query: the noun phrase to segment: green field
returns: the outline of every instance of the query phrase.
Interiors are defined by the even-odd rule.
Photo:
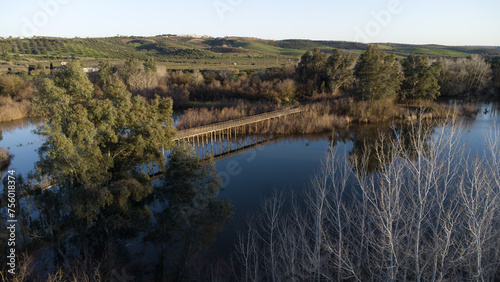
[[[151,37],[70,38],[63,38],[41,37],[22,39],[14,38],[0,39],[0,73],[7,72],[9,68],[14,72],[25,71],[30,64],[41,63],[47,66],[51,63],[58,65],[61,61],[80,60],[83,65],[96,65],[100,60],[108,59],[118,64],[129,58],[136,58],[142,60],[152,57],[168,68],[175,69],[252,69],[284,66],[297,63],[302,54],[315,48],[319,48],[323,51],[330,52],[333,47],[358,55],[364,51],[366,45],[361,43],[337,41],[289,40],[266,40],[255,38],[231,37],[219,38],[164,35]],[[500,47],[483,47],[397,44],[391,43],[378,44],[384,50],[389,53],[394,53],[398,58],[402,58],[412,53],[426,55],[433,57],[461,57],[477,54],[488,56],[500,56]]]

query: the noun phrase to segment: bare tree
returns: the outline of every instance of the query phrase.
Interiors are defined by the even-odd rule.
[[[242,267],[245,280],[327,281],[332,280],[381,281],[460,281],[464,280],[493,281],[500,279],[500,252],[498,248],[500,241],[500,137],[497,129],[493,130],[488,139],[488,154],[471,161],[461,139],[460,126],[455,120],[440,124],[436,128],[419,120],[403,130],[395,130],[391,138],[382,134],[376,144],[366,145],[363,156],[349,159],[334,152],[328,155],[320,171],[312,178],[310,187],[304,193],[303,203],[294,199],[287,214],[282,195],[275,193],[271,199],[264,202],[262,215],[247,233],[240,236],[238,247],[239,262]],[[372,151],[380,165],[380,171],[368,173],[368,163]],[[251,270],[260,275],[250,275]]]

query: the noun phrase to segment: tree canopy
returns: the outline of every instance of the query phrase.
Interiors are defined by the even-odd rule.
[[[403,61],[402,65],[404,73],[404,78],[401,89],[401,97],[404,99],[436,99],[440,94],[440,87],[438,81],[438,77],[441,73],[442,65],[440,62],[430,63],[428,56],[416,56],[411,54]]]
[[[37,260],[40,252],[49,259],[40,260],[39,265],[58,273],[77,271],[71,264],[84,264],[83,268],[90,269],[107,281],[116,278],[116,270],[130,264],[129,248],[125,245],[131,240],[152,242],[159,246],[160,255],[171,257],[170,251],[175,251],[178,259],[174,260],[161,259],[159,264],[167,261],[168,265],[158,265],[162,278],[171,273],[182,278],[188,258],[212,241],[232,215],[232,207],[229,201],[212,199],[218,194],[221,184],[213,162],[206,162],[191,154],[190,150],[182,146],[174,148],[172,139],[175,134],[172,117],[172,99],[158,97],[148,100],[140,96],[133,97],[111,66],[106,62],[101,64],[100,82],[105,82],[106,87],[96,90],[78,62],[68,64],[40,83],[39,94],[33,101],[34,110],[45,118],[45,122],[37,130],[46,140],[39,150],[40,160],[36,163],[37,175],[51,177],[54,186],[44,191],[25,189],[28,212],[18,212],[25,221],[22,249],[34,254]],[[165,174],[162,184],[154,186],[148,175],[141,171],[141,166],[152,162],[159,166]],[[156,270],[146,269],[137,272],[146,275],[155,275]],[[162,149],[171,150],[167,161]],[[93,275],[82,270],[83,275]],[[29,185],[19,184],[20,189]]]
[[[339,49],[333,49],[333,54],[329,56],[325,64],[323,72],[323,79],[325,80],[327,89],[333,93],[337,92],[340,88],[348,84],[352,80],[353,76],[353,65],[355,61],[354,57],[350,55],[343,55]]]
[[[317,48],[312,52],[307,52],[302,56],[297,68],[297,71],[300,81],[309,85],[313,90],[321,92],[327,91],[334,93],[349,82],[352,78],[353,71],[352,69],[355,59],[353,56],[345,56],[337,49],[333,49],[333,55],[327,55],[318,48]]]
[[[168,98],[164,99],[157,97],[149,102],[140,97],[133,98],[119,79],[110,80],[108,90],[102,99],[94,99],[94,87],[78,63],[70,63],[54,75],[54,80],[47,79],[42,82],[39,94],[34,101],[34,107],[38,113],[45,115],[46,123],[38,129],[38,133],[46,137],[46,143],[39,149],[40,159],[36,166],[39,173],[43,175],[50,175],[65,193],[67,198],[64,202],[69,206],[70,214],[92,226],[99,220],[100,213],[109,208],[132,213],[131,208],[151,193],[147,175],[141,174],[138,168],[143,163],[155,162],[161,166],[165,161],[160,147],[170,147],[172,143],[171,139],[175,133],[172,126],[172,101]]]
[[[375,100],[392,99],[396,98],[397,92],[400,88],[402,77],[399,70],[399,65],[395,58],[394,54],[388,55],[376,45],[368,45],[367,49],[360,57],[355,69],[355,75],[358,80],[357,89],[361,99],[370,101]]]
[[[321,52],[320,48],[315,48],[313,52],[308,51],[302,56],[297,68],[297,72],[300,80],[303,83],[309,83],[315,89],[324,88],[324,83],[321,76],[326,62],[328,57],[325,53]]]

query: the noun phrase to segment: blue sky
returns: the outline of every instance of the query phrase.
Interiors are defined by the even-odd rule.
[[[152,0],[137,1],[127,0],[116,1],[106,0],[33,0],[11,1],[1,0],[0,5],[0,37],[21,36],[97,37],[121,35],[194,34],[216,36],[245,36],[269,39],[306,39],[337,40],[371,42],[390,42],[424,44],[467,45],[500,45],[500,0],[478,0],[474,1],[456,0],[431,1],[427,0],[354,0],[350,1],[324,0],[299,1],[293,0],[186,0],[182,1]]]

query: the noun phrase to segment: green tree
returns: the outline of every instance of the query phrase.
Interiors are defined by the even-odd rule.
[[[352,80],[354,71],[353,69],[353,65],[355,61],[354,57],[349,55],[345,56],[337,49],[333,49],[333,53],[327,60],[324,69],[323,74],[323,78],[326,84],[328,90],[333,93],[337,92],[340,88],[345,86]]]
[[[0,54],[7,54],[9,52],[13,49],[10,43],[6,41],[0,40]]]
[[[46,116],[45,124],[39,127],[37,132],[45,137],[46,141],[39,150],[40,158],[35,167],[40,175],[49,175],[57,186],[57,191],[52,191],[58,209],[49,217],[59,218],[61,226],[71,227],[77,233],[62,230],[57,234],[61,238],[68,238],[79,234],[78,241],[80,246],[89,246],[89,250],[101,251],[105,249],[105,241],[114,236],[123,236],[137,231],[137,227],[146,222],[151,215],[146,205],[146,197],[152,193],[149,177],[138,168],[142,165],[153,162],[162,167],[165,161],[161,146],[168,148],[173,144],[171,140],[175,133],[172,124],[172,102],[170,98],[162,99],[157,97],[149,102],[140,97],[132,98],[123,83],[117,79],[111,80],[109,86],[102,99],[94,98],[93,86],[78,63],[70,63],[56,73],[53,80],[46,79],[42,82],[38,96],[32,101],[36,112]]]
[[[130,77],[139,73],[140,73],[141,69],[141,62],[138,60],[134,58],[135,59],[129,59],[125,62],[122,70],[121,73],[124,82],[128,84],[128,81]]]
[[[392,99],[396,98],[396,94],[400,88],[402,77],[399,71],[399,64],[395,59],[394,54],[388,55],[384,52],[376,45],[368,45],[367,49],[360,57],[355,69],[355,75],[358,80],[358,93],[361,99],[369,101],[377,100]]]
[[[438,76],[441,74],[442,64],[438,62],[431,64],[429,60],[428,56],[415,56],[414,54],[410,54],[402,63],[404,74],[404,78],[401,89],[401,97],[404,99],[436,99],[440,94],[440,87],[438,81]]]
[[[301,82],[309,84],[314,90],[318,90],[322,91],[325,85],[321,75],[324,69],[328,57],[325,53],[321,52],[319,48],[315,48],[313,52],[308,51],[302,56],[297,68],[298,75]]]
[[[111,64],[109,60],[105,60],[100,62],[98,68],[99,68],[99,72],[98,72],[100,84],[101,88],[106,89],[107,89],[110,84],[112,80],[113,75],[115,74],[117,70],[116,67]]]
[[[144,63],[144,70],[148,73],[156,73],[157,69],[157,65],[156,61],[152,58],[148,58]]]

